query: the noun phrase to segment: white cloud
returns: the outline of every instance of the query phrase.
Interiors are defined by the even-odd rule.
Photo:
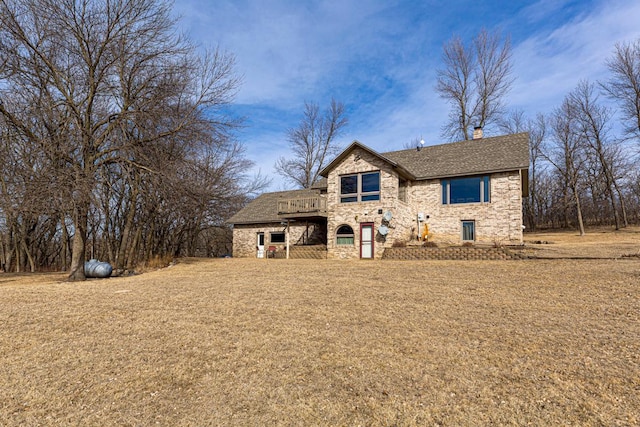
[[[428,144],[441,143],[441,128],[447,119],[448,108],[435,91],[435,70],[439,67],[442,43],[456,33],[467,36],[475,33],[483,26],[513,34],[515,83],[508,99],[509,106],[521,108],[529,115],[550,111],[583,78],[602,79],[606,72],[605,59],[610,55],[615,43],[640,37],[640,3],[621,0],[541,0],[524,7],[511,4],[507,13],[498,3],[452,0],[444,6],[435,2],[364,0],[331,0],[314,2],[243,0],[176,0],[177,13],[182,14],[184,28],[201,44],[218,44],[236,55],[238,72],[245,76],[237,101],[246,105],[251,121],[240,137],[247,145],[247,154],[264,173],[272,174],[274,161],[281,155],[287,156],[286,129],[297,125],[305,101],[314,101],[325,107],[331,95],[348,106],[351,125],[340,141],[345,146],[355,139],[380,151],[399,149],[410,140],[422,136]],[[284,185],[276,176],[273,189],[282,189]],[[459,21],[459,15],[474,16],[479,19]]]
[[[360,44],[371,42],[370,29],[359,24],[380,8],[373,2],[334,2],[314,3],[291,1],[248,1],[244,2],[220,1],[210,4],[201,4],[192,0],[183,0],[175,4],[179,13],[183,14],[183,23],[195,39],[206,40],[213,35],[222,46],[235,54],[239,72],[244,75],[244,83],[237,101],[245,103],[286,103],[312,97],[318,90],[319,82],[325,79],[341,64],[349,60],[350,52],[361,55]]]
[[[537,111],[544,112],[560,104],[563,97],[576,86],[580,79],[598,80],[606,78],[606,60],[611,54],[616,42],[640,38],[640,29],[637,24],[640,20],[640,3],[622,1],[606,1],[556,28],[533,34],[514,48],[515,75],[517,79],[511,98],[513,104],[521,106],[527,110],[538,107],[535,111],[526,111],[533,116]]]

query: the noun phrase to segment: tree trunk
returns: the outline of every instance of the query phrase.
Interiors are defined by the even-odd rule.
[[[563,191],[564,192],[563,197],[564,195],[564,228],[569,228],[570,224],[570,214],[569,209],[570,205],[569,200],[569,196],[567,188],[565,187]],[[574,190],[574,195],[578,194]]]
[[[32,256],[26,243],[24,239],[21,242],[26,258],[26,260],[29,264],[30,272],[33,273],[35,272],[35,264]]]
[[[127,251],[128,250],[130,237],[133,232],[137,203],[141,178],[139,173],[136,173],[135,178],[131,184],[131,192],[128,206],[128,210],[122,234],[120,245],[116,255],[116,270],[119,271],[130,267],[128,262]]]
[[[581,206],[578,192],[576,188],[574,186],[573,190],[574,196],[575,197],[577,216],[580,235],[580,236],[584,236],[585,234],[584,224],[583,222]]]
[[[138,247],[139,243],[142,238],[142,229],[138,228],[132,243],[130,246],[126,260],[126,264],[125,265],[127,270],[133,270],[137,262],[137,258],[136,254]]]
[[[0,238],[0,272],[6,272],[5,266],[6,262],[5,250],[4,246],[3,239]]]
[[[68,260],[69,248],[69,235],[64,214],[61,217],[62,242],[62,271],[67,271],[69,268]]]
[[[11,242],[12,240],[11,236],[12,232],[11,227],[7,232],[7,233],[4,237],[3,251],[2,260],[3,270],[8,273],[11,270],[13,246]]]
[[[626,206],[623,195],[616,181],[613,182],[614,187],[619,199],[623,218],[623,227],[627,228],[629,224],[627,215]]]
[[[613,213],[615,226],[615,230],[619,230],[620,228],[620,219],[618,211],[616,205],[615,200],[615,196],[611,188],[611,186],[608,186],[607,191]]]
[[[77,203],[75,215],[75,233],[73,238],[72,251],[72,257],[69,278],[68,276],[69,281],[82,281],[86,279],[84,271],[84,265],[86,257],[86,242],[88,222],[89,203],[85,201],[78,201]]]

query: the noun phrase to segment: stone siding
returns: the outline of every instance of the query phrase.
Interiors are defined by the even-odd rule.
[[[265,235],[265,251],[270,246],[276,246],[278,251],[286,251],[286,243],[270,243],[270,232],[284,232],[285,226],[281,224],[269,223],[264,224],[254,224],[244,225],[240,224],[234,225],[233,232],[233,257],[257,257],[257,234],[262,231]],[[290,226],[290,246],[300,240],[307,230],[306,224],[298,224],[292,223]]]
[[[431,241],[449,244],[460,244],[462,240],[462,221],[475,221],[476,243],[522,244],[522,203],[520,173],[516,171],[490,175],[490,202],[484,203],[454,204],[442,205],[441,179],[408,182],[406,202],[398,200],[399,176],[391,166],[379,158],[360,148],[356,148],[329,173],[327,185],[328,216],[327,235],[328,258],[358,258],[360,254],[360,226],[364,223],[374,223],[374,258],[381,258],[385,248],[389,248],[397,241],[407,242],[419,239],[424,223],[428,225]],[[379,201],[340,203],[340,176],[349,174],[380,171],[381,196]],[[336,230],[342,225],[349,225],[354,230],[354,245],[336,245]],[[389,233],[382,237],[378,231],[382,224],[389,226]],[[390,211],[393,217],[388,223],[383,220],[383,213]],[[418,223],[418,213],[425,214],[425,222]]]
[[[374,234],[374,258],[381,259],[386,248],[391,248],[397,242],[412,242],[418,240],[425,222],[429,229],[429,240],[443,245],[460,245],[462,241],[462,221],[475,221],[475,243],[498,245],[522,244],[523,232],[521,175],[519,171],[490,174],[490,201],[485,203],[442,204],[441,179],[436,179],[407,182],[406,201],[398,199],[401,176],[390,164],[366,150],[355,146],[330,172],[327,178],[327,219],[326,230],[323,223],[319,235],[323,240],[326,235],[327,258],[360,258],[361,225],[367,223],[373,224]],[[340,179],[343,175],[380,171],[380,200],[363,202],[340,203]],[[233,232],[233,257],[256,257],[256,233],[265,232],[265,248],[271,246],[269,233],[273,231],[283,232],[284,226],[277,223],[235,225]],[[354,231],[354,244],[337,245],[336,232],[341,225],[349,225]],[[305,224],[293,222],[291,226],[290,245],[298,243],[308,230]],[[381,225],[388,226],[389,232],[385,237],[379,233]],[[391,221],[385,221],[383,217],[387,211],[392,215]],[[425,214],[424,222],[418,222],[418,213]],[[280,250],[286,250],[286,244],[274,244]]]
[[[384,246],[392,244],[397,238],[404,238],[410,226],[406,214],[409,210],[409,205],[398,200],[398,192],[399,182],[398,175],[388,163],[360,148],[355,148],[345,159],[330,172],[327,183],[328,222],[327,227],[327,238],[328,258],[358,258],[360,254],[360,225],[366,223],[373,223],[374,229],[374,258],[381,258]],[[376,201],[345,203],[340,203],[340,176],[349,174],[380,171],[380,200]],[[336,230],[343,225],[348,225],[354,230],[354,245],[336,245]],[[394,217],[388,224],[389,230],[388,236],[383,236],[378,233],[379,228],[383,223],[383,214],[389,210]]]
[[[518,171],[506,173],[494,174],[490,177],[491,198],[488,203],[442,204],[442,190],[440,180],[416,181],[410,190],[410,205],[418,212],[422,212],[430,217],[425,221],[428,225],[432,241],[445,243],[458,244],[462,242],[461,229],[461,221],[475,220],[476,241],[486,243],[515,244],[521,244],[523,236],[522,201],[521,192],[520,175]]]

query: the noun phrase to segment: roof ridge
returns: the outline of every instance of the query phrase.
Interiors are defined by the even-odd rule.
[[[526,135],[528,132],[525,131],[521,132],[514,133],[508,134],[485,137],[478,139],[462,140],[450,142],[446,142],[430,145],[426,145],[420,148],[426,148],[446,146],[476,142],[499,139],[503,139],[512,138],[518,136]],[[384,155],[404,152],[415,151],[417,147],[409,148],[408,149],[396,150],[384,152],[380,152],[379,154],[384,156]]]

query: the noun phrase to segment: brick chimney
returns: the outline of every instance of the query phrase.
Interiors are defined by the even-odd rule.
[[[473,140],[480,139],[484,138],[483,137],[483,128],[480,126],[476,126],[475,128],[474,126],[473,136]]]

